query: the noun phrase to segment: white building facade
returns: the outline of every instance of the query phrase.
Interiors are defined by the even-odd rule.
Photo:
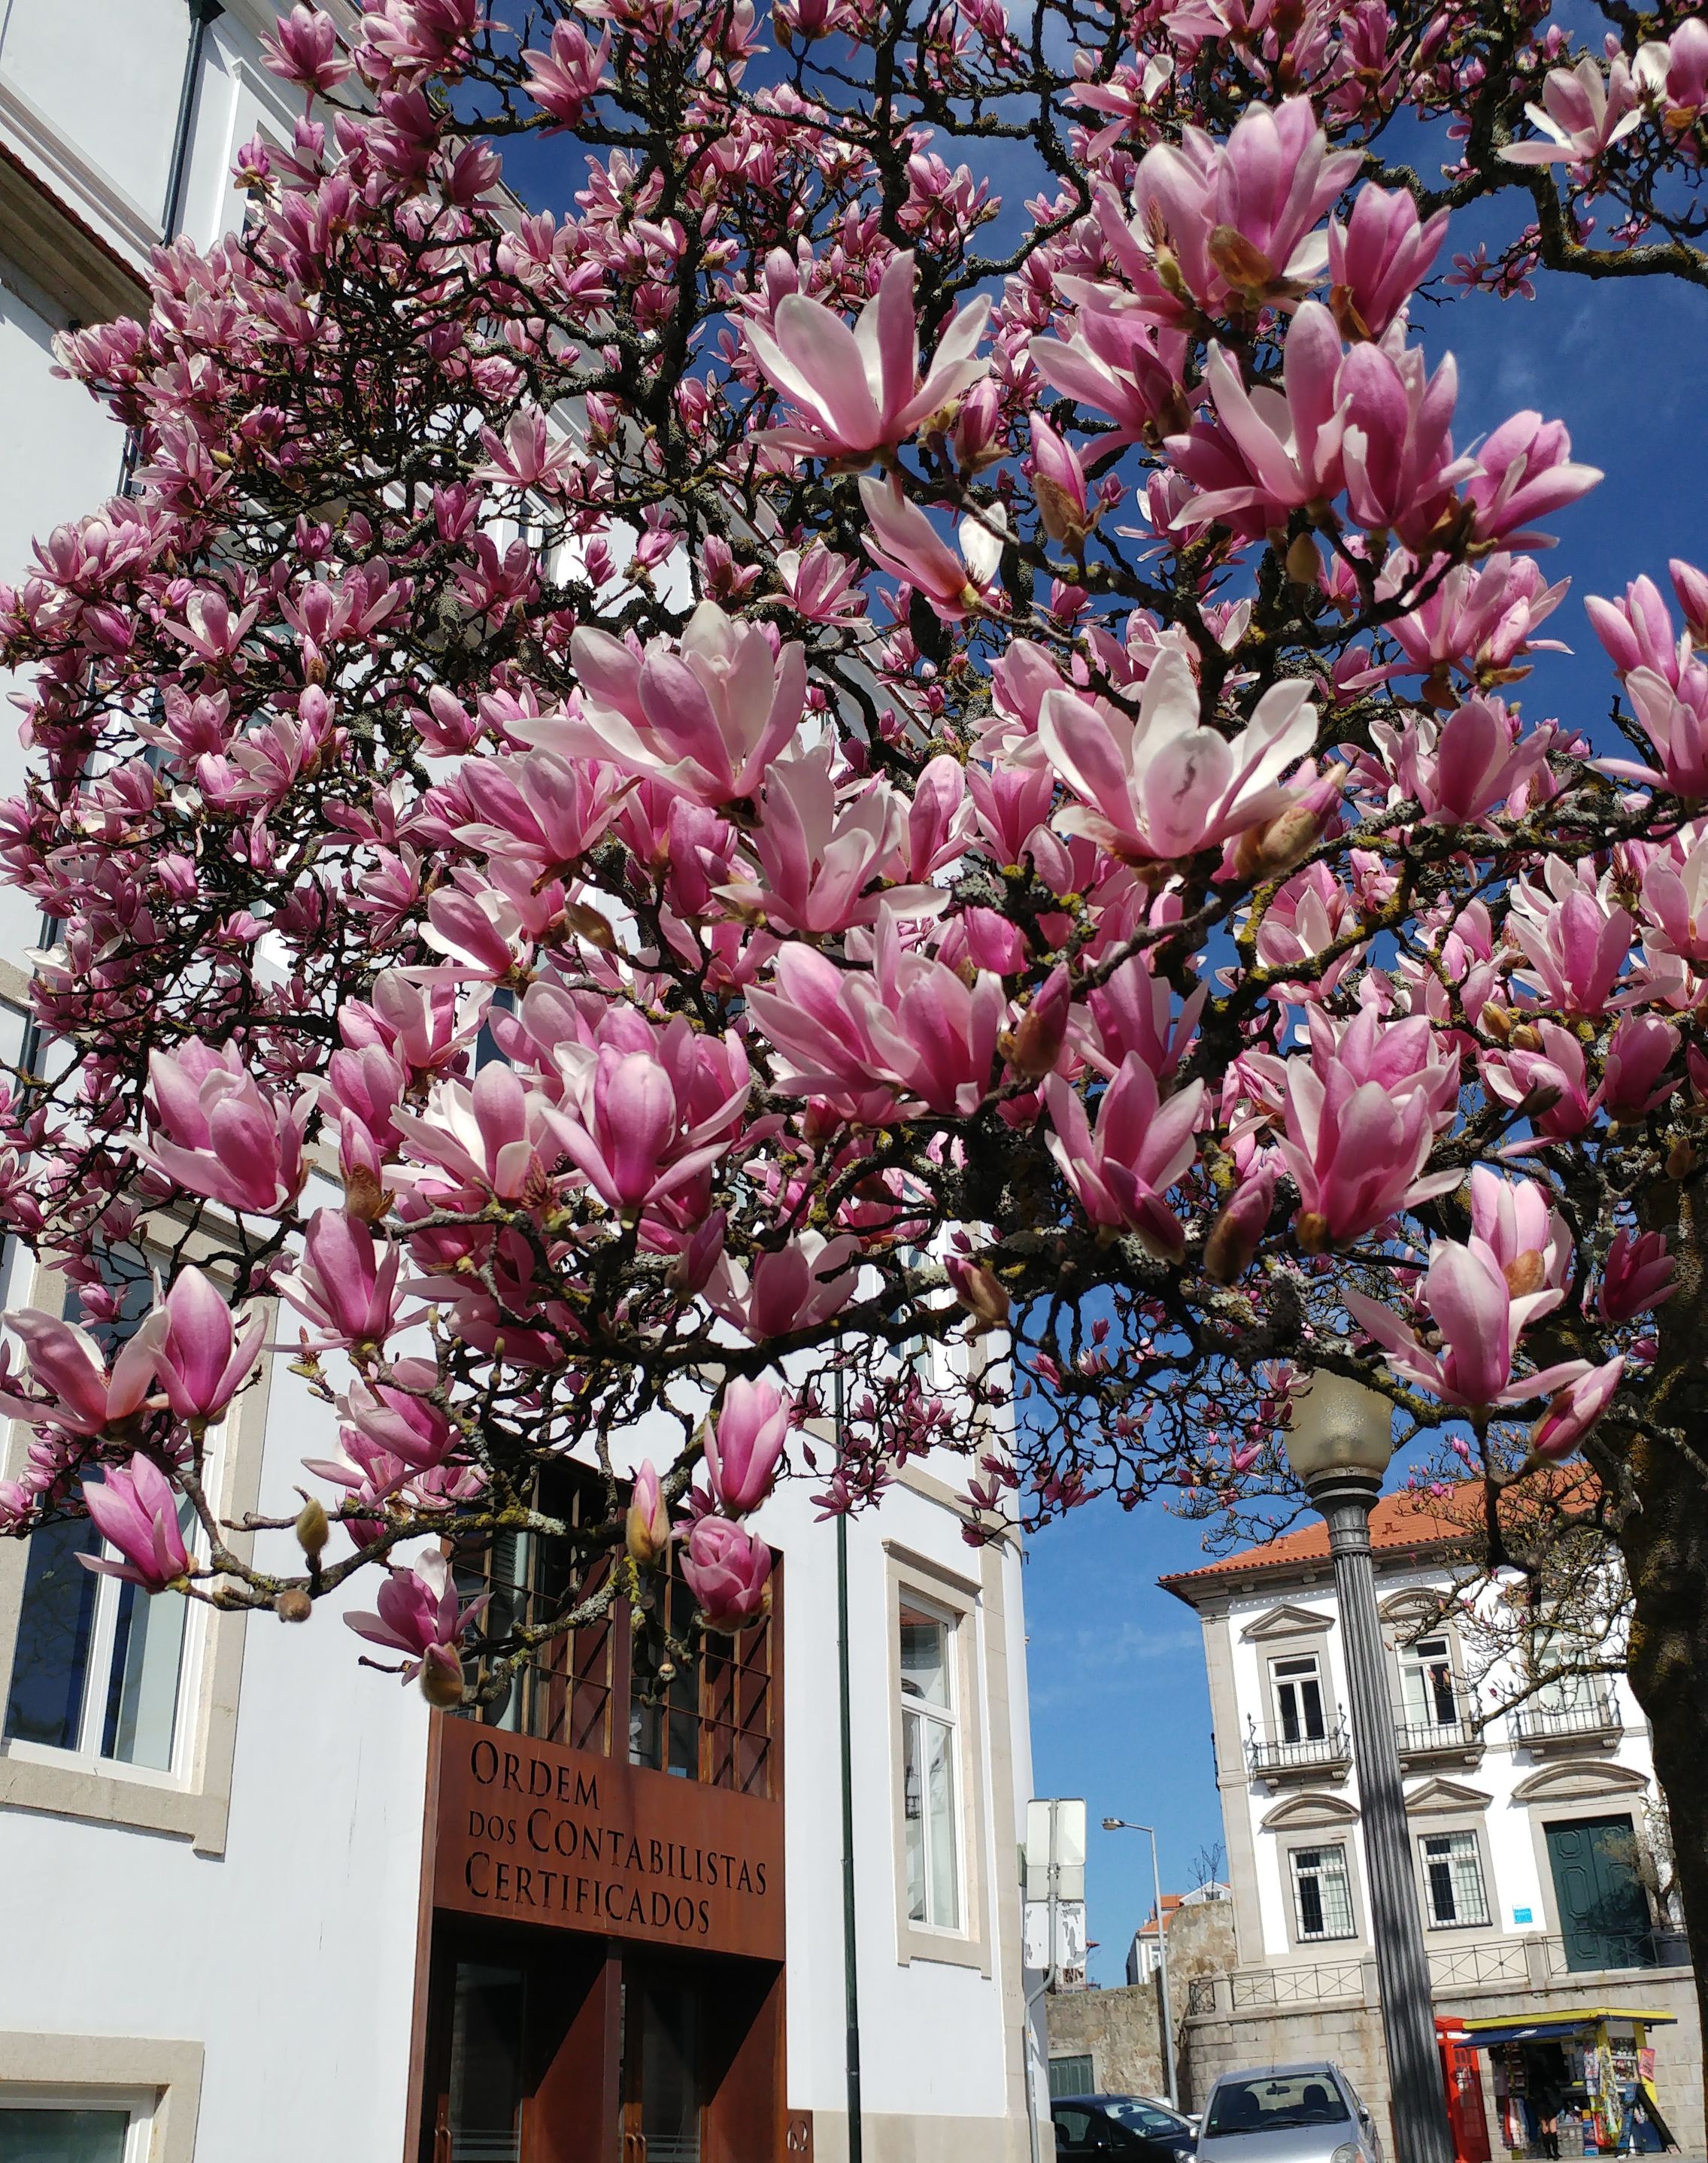
[[[852,1895],[845,1898],[836,1529],[815,1519],[804,1484],[785,1484],[754,1521],[781,1558],[774,1615],[656,1713],[644,1705],[626,1631],[576,1647],[494,1726],[429,1712],[418,1694],[358,1665],[359,1641],[320,1607],[306,1627],[139,1596],[76,1562],[81,1528],[0,1546],[0,1873],[8,1888],[0,1980],[0,2163],[286,2163],[312,2154],[365,2163],[729,2163],[848,2154],[848,1963],[856,1981],[867,2163],[1019,2163],[1038,2153],[1029,2099],[1045,2087],[1024,1988],[1017,1856],[1030,1784],[1019,1557],[965,1545],[946,1465],[925,1463],[846,1532]],[[206,245],[240,218],[230,159],[253,134],[288,142],[297,103],[259,65],[270,0],[9,0],[0,34],[0,578],[24,573],[32,537],[97,506],[119,484],[122,439],[81,389],[52,375],[54,333],[142,307],[148,249],[180,232]],[[289,1508],[303,1459],[338,1453],[329,1412],[280,1361],[240,1401],[223,1441],[224,1514]],[[0,888],[0,1054],[18,1057],[36,920]],[[6,1260],[5,1304],[64,1308],[64,1287],[14,1251]],[[0,727],[0,793],[19,786],[24,755]],[[0,1440],[0,1474],[24,1446],[18,1431]]]
[[[1508,2007],[1648,2006],[1671,2019],[1652,2036],[1685,2152],[1700,2139],[1700,2045],[1684,1938],[1654,1888],[1666,1874],[1647,1723],[1622,1675],[1574,1671],[1522,1675],[1488,1662],[1475,1609],[1440,1620],[1465,1542],[1438,1503],[1401,1494],[1383,1499],[1372,1518],[1372,1542],[1417,1896],[1438,2015],[1495,2017]],[[1258,2063],[1307,2055],[1311,2032],[1337,2040],[1359,2085],[1383,2097],[1368,1887],[1345,1652],[1324,1527],[1312,1527],[1162,1582],[1197,1612],[1202,1626],[1238,1949],[1234,1972],[1194,1985],[1184,2041],[1205,2079],[1221,2061]]]

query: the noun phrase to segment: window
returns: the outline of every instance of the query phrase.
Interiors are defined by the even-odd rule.
[[[1477,1836],[1472,1830],[1420,1836],[1426,1901],[1431,1927],[1443,1928],[1486,1925],[1490,1920]]]
[[[1048,2062],[1049,2093],[1051,2098],[1086,2095],[1095,2092],[1093,2061],[1090,2055],[1051,2057]]]
[[[1402,1700],[1406,1725],[1411,1727],[1444,1727],[1457,1725],[1459,1715],[1450,1647],[1446,1636],[1436,1634],[1402,1648],[1401,1663]]]
[[[1311,1654],[1273,1661],[1271,1673],[1279,1739],[1290,1743],[1324,1739],[1327,1734],[1323,1686],[1317,1655]]]
[[[1344,1846],[1336,1845],[1293,1850],[1291,1858],[1297,1937],[1303,1942],[1352,1938],[1355,1935]]]
[[[153,2096],[97,2088],[59,2089],[36,2087],[13,2089],[0,2087],[0,2163],[141,2163],[149,2153],[155,2110]]]
[[[3,1738],[160,1772],[173,1770],[191,1612],[190,1604],[176,1594],[149,1595],[136,1585],[92,1572],[78,1559],[80,1555],[118,1557],[87,1519],[45,1527],[29,1538]],[[92,1325],[92,1332],[108,1349],[126,1339],[154,1303],[147,1259],[134,1249],[120,1249],[103,1266],[118,1299],[113,1318]],[[180,1505],[179,1522],[187,1544],[198,1527],[187,1500]],[[67,1319],[83,1318],[74,1290],[64,1302]]]
[[[902,1697],[903,1792],[909,1917],[914,1923],[955,1930],[961,1925],[957,1827],[956,1708],[954,1677],[956,1629],[953,1622],[904,1600],[899,1610],[899,1676]]]

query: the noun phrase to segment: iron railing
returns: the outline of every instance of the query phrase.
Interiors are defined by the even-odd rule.
[[[1427,1951],[1432,1989],[1437,1992],[1475,1986],[1510,1982],[1522,1985],[1528,1982],[1528,1967],[1523,1939],[1509,1939]]]
[[[1483,1736],[1470,1719],[1461,1714],[1444,1720],[1417,1721],[1401,1718],[1396,1721],[1396,1742],[1402,1758],[1418,1758],[1435,1755],[1461,1756],[1481,1752]]]
[[[1598,1684],[1574,1694],[1578,1701],[1553,1707],[1533,1700],[1515,1708],[1512,1716],[1515,1741],[1532,1746],[1621,1734],[1624,1721],[1614,1693]]]
[[[1258,1729],[1255,1721],[1249,1722],[1248,1753],[1250,1769],[1253,1777],[1265,1778],[1288,1773],[1344,1770],[1352,1761],[1349,1734],[1344,1715],[1331,1730],[1318,1736],[1278,1735]]]

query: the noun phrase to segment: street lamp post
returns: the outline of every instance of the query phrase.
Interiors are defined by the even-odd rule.
[[[1153,1868],[1153,1879],[1158,1936],[1163,2039],[1163,2065],[1170,2106],[1178,2110],[1179,2105],[1174,2035],[1170,1995],[1166,1942],[1155,1834],[1152,1827],[1112,1817],[1102,1820],[1104,1830],[1137,1830],[1150,1836]]]
[[[1451,2163],[1454,2154],[1442,2079],[1428,1972],[1412,1872],[1400,1764],[1376,1601],[1369,1521],[1391,1453],[1391,1408],[1386,1399],[1354,1381],[1318,1371],[1301,1399],[1286,1445],[1290,1466],[1327,1524],[1349,1673],[1354,1744],[1373,1914],[1373,1933],[1399,2163]]]

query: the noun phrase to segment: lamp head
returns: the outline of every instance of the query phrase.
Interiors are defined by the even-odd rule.
[[[1336,1474],[1360,1474],[1379,1481],[1391,1460],[1392,1407],[1388,1400],[1361,1384],[1327,1371],[1314,1372],[1307,1388],[1295,1401],[1294,1420],[1285,1438],[1286,1459],[1296,1478],[1307,1488]]]
[[[1106,1817],[1102,1822],[1103,1830],[1108,1830],[1124,1829],[1124,1821],[1114,1817]]]

